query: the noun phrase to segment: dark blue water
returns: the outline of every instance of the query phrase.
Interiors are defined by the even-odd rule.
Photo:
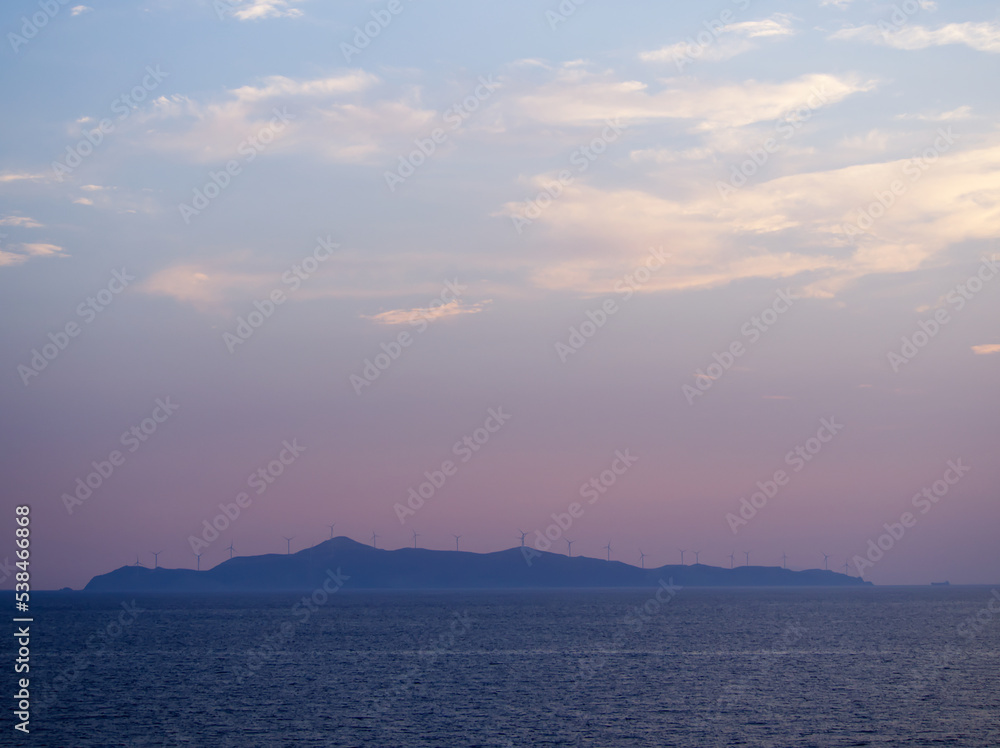
[[[5,709],[4,743],[72,748],[82,746],[697,746],[1000,746],[1000,618],[984,612],[979,629],[960,628],[991,601],[989,588],[681,591],[654,596],[654,590],[442,593],[374,593],[342,591],[293,609],[302,596],[212,597],[145,597],[129,598],[35,595],[32,679],[34,704],[31,738],[18,740]]]

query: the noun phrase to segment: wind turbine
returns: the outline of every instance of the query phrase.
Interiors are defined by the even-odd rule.
[[[681,565],[685,565],[684,562],[684,555],[687,551],[682,549],[680,550],[681,558]]]
[[[610,561],[611,545],[610,540],[609,542],[605,547],[607,550],[607,560]]]
[[[336,522],[332,524],[328,525],[328,527],[330,530],[330,539],[333,539],[333,530],[335,526]]]
[[[782,559],[782,568],[787,568],[787,556],[785,552],[783,552],[781,557]]]
[[[644,568],[644,559],[646,554],[644,554],[639,548],[639,552],[641,564],[641,568],[645,569]]]
[[[693,551],[696,557],[695,565],[699,565],[700,563],[700,551]]]
[[[154,555],[154,569],[159,567],[158,566],[158,556],[163,552],[161,551],[157,552],[151,552],[152,555]]]
[[[749,566],[749,562],[750,552],[748,551],[744,551],[744,552],[746,559],[746,565]]]
[[[457,535],[453,534],[454,539],[455,537],[456,547],[456,551],[460,550],[459,549],[459,540],[461,537],[461,535]]]
[[[197,559],[197,570],[200,571],[200,559],[203,554],[199,553],[195,554]]]
[[[286,555],[290,555],[290,541],[296,536],[286,537],[283,536],[286,541]]]
[[[376,543],[378,535],[373,531],[372,537],[373,543],[373,548],[377,548],[377,543]]]
[[[568,556],[572,558],[572,544],[576,541],[569,540],[567,537],[566,541],[568,545]]]
[[[844,573],[849,576],[849,562],[845,560],[844,569]]]
[[[233,557],[234,547],[232,543],[231,543],[229,547],[223,550],[228,550],[230,553],[230,561]]]
[[[527,533],[519,530],[518,532],[520,533],[521,537],[521,546],[523,547],[525,544],[525,537]]]
[[[821,552],[824,557],[824,568],[829,571],[829,565],[828,563],[831,556],[828,554]]]
[[[735,556],[735,552],[730,554],[731,564],[731,569],[734,568]]]
[[[419,536],[419,535],[415,530],[412,532],[414,544],[414,549],[416,549],[417,545],[416,546],[416,541]]]

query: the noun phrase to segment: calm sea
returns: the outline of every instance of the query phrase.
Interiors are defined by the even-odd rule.
[[[405,593],[353,592],[346,588],[331,595],[318,594],[303,605],[301,595],[211,597],[35,595],[31,672],[34,710],[29,740],[11,730],[9,709],[3,743],[74,748],[85,746],[482,746],[486,747],[593,746],[780,746],[1000,746],[1000,621],[987,607],[992,597],[988,588],[905,588],[837,590],[667,590]],[[975,629],[962,625],[979,614]]]

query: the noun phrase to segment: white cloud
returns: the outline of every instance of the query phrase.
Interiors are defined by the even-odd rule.
[[[22,264],[33,257],[56,256],[66,256],[62,247],[56,245],[41,243],[26,243],[9,246],[10,251],[0,248],[0,266],[13,266]]]
[[[360,315],[364,318],[386,325],[412,325],[422,320],[433,321],[444,318],[480,313],[490,304],[490,300],[482,302],[467,304],[456,299],[442,305],[423,308],[397,309],[387,311],[372,315]]]
[[[303,16],[301,11],[294,7],[296,0],[228,0],[232,8],[232,14],[235,18],[245,21],[284,17],[294,18]]]
[[[977,345],[972,347],[972,351],[977,355],[985,355],[1000,354],[1000,344],[986,344],[982,345]]]
[[[668,45],[659,49],[640,53],[639,58],[646,62],[672,62],[683,60],[725,61],[749,51],[756,49],[758,45],[748,40],[761,38],[790,36],[795,33],[790,15],[778,13],[766,19],[734,23],[723,26],[707,44],[692,44],[687,40]]]
[[[42,226],[42,224],[32,218],[25,216],[6,216],[0,220],[0,226],[17,226],[25,228],[37,228]]]
[[[837,103],[854,94],[875,89],[876,82],[854,75],[808,74],[792,80],[776,83],[750,80],[738,83],[706,85],[687,79],[671,79],[661,90],[651,91],[646,83],[634,80],[621,80],[608,73],[593,73],[577,68],[568,69],[564,67],[555,73],[553,80],[513,95],[504,105],[521,117],[556,125],[592,126],[619,118],[630,122],[664,119],[696,120],[695,130],[706,131],[728,127],[740,127],[758,122],[776,120],[811,101],[823,106]]]
[[[0,174],[0,183],[19,181],[26,180],[30,181],[41,180],[46,177],[42,174],[22,173],[14,172],[8,172],[6,173]]]
[[[93,8],[83,5],[78,5],[71,8],[71,16],[77,16],[88,12],[92,12]]]
[[[972,117],[972,108],[967,105],[948,111],[925,114],[901,114],[896,116],[896,119],[903,120],[915,120],[931,122],[941,122],[965,120]]]
[[[962,44],[981,52],[1000,53],[1000,24],[991,22],[966,22],[948,24],[936,29],[918,25],[908,25],[884,31],[875,25],[845,28],[834,33],[828,38],[839,40],[860,41],[883,45],[902,50],[921,50],[929,47],[956,44]]]
[[[413,93],[378,99],[374,90],[383,83],[376,75],[359,70],[349,70],[332,76],[302,80],[273,75],[254,85],[246,85],[228,91],[216,99],[198,100],[182,96],[162,97],[155,101],[151,110],[136,118],[144,125],[139,146],[181,153],[198,162],[216,162],[235,157],[241,142],[266,128],[273,119],[276,106],[288,112],[290,122],[275,130],[274,141],[265,147],[268,152],[287,150],[305,151],[325,159],[341,162],[363,162],[385,152],[387,143],[404,136],[407,140],[426,129],[435,112],[422,109]]]

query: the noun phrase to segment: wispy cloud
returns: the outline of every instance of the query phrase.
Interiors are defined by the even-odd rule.
[[[480,313],[492,302],[488,300],[470,304],[465,304],[457,299],[442,305],[429,307],[391,310],[374,315],[360,315],[364,318],[386,325],[394,325],[413,324],[422,320],[432,321],[450,317]]]
[[[42,224],[34,219],[26,216],[6,216],[0,220],[0,226],[16,226],[26,228],[37,228],[42,226]]]
[[[766,19],[734,23],[722,27],[713,42],[697,49],[697,55],[688,41],[677,42],[658,49],[640,53],[639,58],[646,62],[673,62],[688,56],[696,56],[699,60],[724,61],[757,48],[757,44],[750,41],[755,39],[785,37],[795,34],[791,16],[783,13],[777,13]]]
[[[838,40],[859,41],[888,46],[896,49],[912,51],[925,49],[930,47],[957,44],[967,46],[978,51],[993,53],[1000,53],[1000,24],[992,22],[967,22],[948,24],[935,29],[919,25],[908,25],[893,29],[884,30],[874,25],[845,28],[834,33],[828,38]]]
[[[248,21],[284,17],[293,18],[303,16],[302,11],[296,8],[297,0],[228,0],[232,8],[232,15],[239,20]]]
[[[1000,344],[985,344],[981,345],[972,346],[972,351],[977,355],[985,355],[1000,354]]]

